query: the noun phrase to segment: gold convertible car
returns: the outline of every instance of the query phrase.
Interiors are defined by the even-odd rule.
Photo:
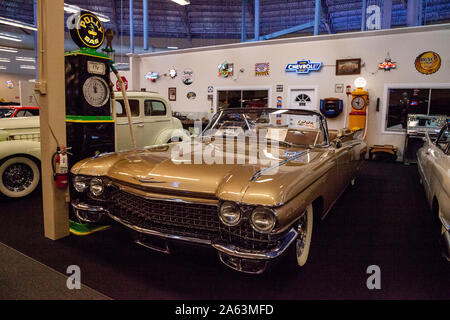
[[[197,137],[191,140],[120,152],[99,155],[79,162],[71,169],[72,191],[72,206],[79,221],[96,223],[107,217],[133,230],[137,244],[168,253],[173,242],[182,241],[211,246],[217,250],[220,260],[232,269],[249,273],[262,273],[269,263],[290,249],[301,267],[307,262],[312,235],[313,219],[323,219],[337,199],[354,179],[367,149],[360,130],[353,133],[348,129],[328,130],[326,119],[319,113],[306,110],[247,108],[221,110],[213,116],[207,128]]]

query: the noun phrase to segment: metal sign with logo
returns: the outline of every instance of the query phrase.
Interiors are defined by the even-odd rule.
[[[126,78],[127,77],[121,76],[121,80],[122,79],[125,91],[129,90],[128,89],[128,82]],[[116,87],[117,91],[121,91],[121,89],[119,81],[117,79],[116,83]]]
[[[296,62],[298,63],[292,64],[288,64],[285,69],[286,72],[294,72],[298,74],[307,74],[311,72],[312,71],[318,71],[320,70],[322,66],[322,62],[312,62],[309,60],[300,60]]]
[[[255,64],[255,76],[268,76],[269,74],[269,63],[259,63]]]
[[[187,68],[183,70],[181,77],[182,81],[185,85],[189,85],[193,83],[194,79],[194,71],[191,69]]]
[[[439,69],[441,65],[441,60],[440,55],[432,51],[428,51],[419,55],[415,60],[415,66],[418,72],[422,73],[423,74],[432,74],[439,70]]]
[[[74,42],[80,47],[86,47],[88,48],[97,49],[103,44],[105,36],[105,32],[102,24],[95,14],[85,11],[81,11],[80,14],[73,18],[77,20],[75,21],[74,26],[70,31],[71,36]]]

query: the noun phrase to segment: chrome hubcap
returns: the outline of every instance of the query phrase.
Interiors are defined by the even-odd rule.
[[[300,256],[303,252],[306,244],[307,230],[307,212],[305,212],[301,218],[300,218],[297,231],[298,231],[298,236],[296,242],[296,252],[297,256]]]
[[[34,175],[32,168],[25,164],[21,163],[15,163],[6,168],[3,174],[2,179],[3,185],[9,190],[15,192],[19,192],[24,190],[28,188],[32,183]]]

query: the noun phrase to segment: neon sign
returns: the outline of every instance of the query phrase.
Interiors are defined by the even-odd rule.
[[[298,74],[307,74],[311,71],[318,71],[320,70],[322,66],[322,62],[312,62],[309,60],[301,60],[294,64],[288,64],[286,67],[285,71],[288,72],[295,72]]]

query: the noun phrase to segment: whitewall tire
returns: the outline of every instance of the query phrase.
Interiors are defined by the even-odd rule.
[[[40,173],[38,165],[30,158],[17,156],[17,157],[10,158],[0,164],[0,193],[11,198],[18,198],[26,196],[33,192],[39,184],[40,178]]]
[[[307,208],[305,213],[300,219],[298,225],[298,235],[297,239],[295,243],[295,249],[297,260],[298,265],[301,267],[305,265],[307,261],[309,254],[312,236],[313,228],[313,207],[311,203]]]

